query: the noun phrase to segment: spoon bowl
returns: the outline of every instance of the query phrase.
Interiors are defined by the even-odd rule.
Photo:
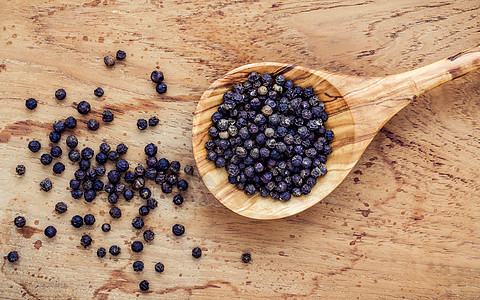
[[[419,95],[443,83],[480,68],[480,47],[475,47],[433,64],[412,71],[391,76],[372,78],[350,76],[315,70],[299,66],[270,62],[249,64],[233,70],[213,83],[202,96],[194,114],[192,131],[193,135],[192,141],[194,156],[200,174],[209,191],[224,205],[238,214],[255,219],[275,219],[294,215],[318,203],[334,190],[345,178],[353,168],[377,133],[389,119]],[[293,198],[287,202],[262,197],[258,194],[248,195],[228,182],[226,168],[216,168],[213,162],[206,159],[205,142],[209,140],[208,129],[212,125],[211,116],[223,101],[223,94],[236,84],[246,81],[248,74],[254,71],[261,74],[268,73],[274,75],[282,74],[297,85],[303,87],[312,86],[320,101],[324,102],[329,118],[325,124],[326,128],[334,131],[335,137],[331,144],[333,151],[328,157],[326,164],[328,173],[318,179],[310,194]]]

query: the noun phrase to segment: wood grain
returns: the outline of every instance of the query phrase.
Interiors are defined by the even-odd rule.
[[[102,140],[127,143],[130,148],[127,158],[133,163],[142,161],[144,144],[159,141],[160,155],[192,165],[191,130],[193,114],[198,100],[211,83],[232,69],[249,63],[272,61],[355,76],[378,77],[405,72],[429,64],[480,43],[478,28],[479,4],[474,1],[367,1],[168,1],[65,1],[29,2],[18,0],[4,2],[0,7],[0,152],[0,250],[3,255],[15,248],[22,258],[14,268],[4,259],[0,266],[1,298],[75,298],[118,299],[139,295],[138,281],[148,278],[152,289],[144,297],[176,299],[197,298],[300,298],[382,299],[399,298],[477,299],[480,287],[479,225],[480,183],[478,176],[480,75],[473,72],[415,99],[383,127],[343,183],[320,203],[290,218],[266,221],[252,220],[233,213],[217,201],[195,173],[183,207],[177,208],[154,186],[153,191],[161,206],[146,218],[147,226],[157,232],[156,240],[139,255],[130,253],[128,244],[139,234],[129,225],[141,200],[119,203],[126,215],[112,224],[113,230],[105,235],[98,227],[105,221],[110,221],[104,194],[92,206],[71,199],[66,188],[74,167],[67,163],[67,171],[56,179],[50,169],[38,165],[39,155],[26,151],[27,139],[38,138],[46,146],[52,121],[74,114],[84,121],[72,108],[74,102],[90,100],[95,118],[107,107],[116,110],[116,120],[110,125],[103,125],[95,135],[88,135],[84,123],[76,133],[82,144],[94,146]],[[157,96],[147,76],[158,65],[165,73],[169,90],[165,96]],[[96,212],[97,224],[90,229],[75,230],[67,223],[72,215]],[[97,260],[94,248],[117,243],[125,251],[116,259]],[[102,57],[120,48],[128,52],[128,58],[111,69],[104,68]],[[139,133],[134,121],[155,114],[162,120],[160,127]],[[17,214],[27,215],[28,230],[18,231],[10,223]],[[90,231],[95,242],[93,249],[78,249],[80,236]],[[38,182],[45,177],[55,178],[53,190],[49,194],[38,191]],[[176,240],[170,232],[171,224],[184,223],[188,233]],[[46,240],[41,231],[52,223],[60,230],[55,240]],[[70,211],[60,217],[54,213],[53,205],[60,200],[68,202]],[[130,264],[140,257],[147,265],[143,274],[133,274]],[[24,99],[34,96],[41,102],[35,112],[25,110]],[[56,102],[52,93],[61,86],[69,93],[65,102]],[[19,161],[27,164],[27,174],[19,179],[13,172]],[[190,248],[199,245],[205,250],[201,260],[191,259]],[[152,268],[154,261],[164,261],[166,273],[156,275]],[[243,251],[252,252],[252,264],[245,265],[239,261]],[[105,89],[104,97],[96,100],[92,91],[99,85]]]

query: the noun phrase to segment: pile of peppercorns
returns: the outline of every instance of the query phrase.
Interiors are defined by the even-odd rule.
[[[275,76],[253,72],[248,75],[248,80],[235,86],[223,95],[223,102],[211,116],[213,124],[209,129],[210,140],[205,143],[207,159],[215,163],[216,168],[226,168],[228,175],[228,181],[249,195],[253,195],[258,191],[262,197],[270,197],[276,200],[289,201],[292,195],[296,197],[309,194],[319,178],[327,173],[326,163],[328,154],[332,152],[330,142],[334,136],[333,130],[326,130],[324,124],[328,119],[324,103],[316,96],[313,87],[301,88],[280,74]]]

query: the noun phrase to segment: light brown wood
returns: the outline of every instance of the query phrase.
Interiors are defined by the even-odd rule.
[[[38,138],[46,148],[52,121],[72,115],[86,121],[74,111],[72,103],[87,99],[92,105],[94,118],[106,107],[115,109],[117,119],[110,125],[102,125],[96,134],[88,135],[83,122],[76,133],[82,145],[95,146],[102,140],[127,143],[130,148],[127,158],[132,164],[143,160],[143,146],[149,142],[159,143],[159,157],[179,158],[182,164],[194,164],[191,145],[192,117],[203,91],[228,71],[250,63],[276,61],[329,72],[364,77],[395,75],[427,65],[480,43],[479,21],[480,10],[477,1],[388,0],[274,1],[79,1],[67,0],[37,1],[11,0],[0,4],[0,201],[0,299],[131,299],[136,297],[150,299],[477,299],[480,286],[480,233],[479,123],[479,72],[468,74],[416,98],[383,126],[342,184],[321,202],[292,217],[267,221],[247,219],[225,208],[207,189],[196,170],[182,207],[175,208],[170,195],[164,198],[156,186],[151,187],[161,205],[146,217],[146,227],[157,231],[156,240],[137,256],[128,250],[129,244],[138,234],[130,225],[141,199],[118,203],[125,215],[113,224],[112,232],[105,234],[99,230],[102,223],[110,220],[104,193],[91,205],[69,198],[67,186],[75,167],[66,161],[67,171],[56,179],[50,168],[38,165],[39,155],[26,150],[27,139]],[[156,94],[148,76],[156,66],[165,72],[168,91],[163,97]],[[68,222],[74,214],[96,213],[97,223],[91,228],[73,229]],[[100,260],[95,256],[96,246],[123,245],[120,257]],[[162,120],[156,129],[139,132],[134,125],[137,119],[155,114]],[[103,65],[103,56],[123,48],[129,56],[110,70]],[[91,250],[78,249],[81,234],[90,232],[95,242]],[[176,222],[186,224],[187,232],[183,238],[173,238],[169,228]],[[54,179],[54,189],[49,193],[40,192],[37,183],[46,176]],[[27,230],[19,231],[11,223],[18,213],[27,216]],[[16,266],[9,265],[3,256],[14,248],[22,257]],[[52,209],[57,201],[65,201],[70,207],[66,214],[58,217]],[[48,224],[55,224],[59,235],[50,241],[41,233]],[[41,104],[33,113],[24,108],[24,99],[34,96]],[[133,274],[130,264],[141,258],[147,266],[143,274]],[[140,279],[149,279],[152,292],[142,295],[137,288]],[[55,100],[52,93],[61,86],[69,93],[64,103]],[[27,164],[27,173],[21,179],[14,175],[14,167],[20,162]],[[199,261],[191,258],[190,249],[200,244],[205,253]],[[165,273],[156,275],[151,266],[156,261],[165,262]],[[243,251],[251,251],[253,260],[248,266],[239,261]],[[106,90],[101,100],[92,95],[98,85]]]
[[[199,172],[208,189],[220,202],[233,211],[247,217],[257,219],[274,219],[287,217],[300,212],[318,203],[331,193],[345,178],[359,160],[362,154],[384,124],[411,101],[426,92],[448,81],[464,75],[480,68],[480,47],[476,47],[458,53],[436,63],[406,73],[385,77],[370,78],[366,77],[355,77],[309,69],[304,67],[270,62],[250,64],[233,70],[213,83],[200,99],[193,120],[193,131],[192,148]],[[335,138],[331,145],[334,150],[329,156],[326,164],[328,173],[320,178],[310,194],[299,197],[293,197],[290,201],[285,202],[262,197],[257,193],[250,196],[227,181],[228,175],[225,168],[218,168],[206,158],[207,151],[203,145],[209,140],[208,130],[212,125],[211,116],[223,102],[223,94],[237,84],[246,81],[249,73],[254,71],[263,74],[268,73],[273,75],[282,74],[297,85],[304,88],[310,86],[314,88],[316,94],[325,105],[329,118],[325,124],[326,128],[334,131]]]

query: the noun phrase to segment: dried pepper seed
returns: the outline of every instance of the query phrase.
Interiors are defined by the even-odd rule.
[[[149,213],[149,208],[146,206],[141,206],[139,209],[139,214],[142,216],[148,215]]]
[[[50,150],[50,154],[54,157],[59,157],[61,156],[63,151],[62,150],[59,146],[53,146]]]
[[[175,173],[179,171],[180,169],[180,163],[177,161],[172,161],[170,164],[170,171]]]
[[[185,165],[184,172],[189,175],[193,175],[194,171],[194,167],[190,165],[187,165],[186,167]]]
[[[115,65],[115,58],[112,56],[109,55],[104,57],[104,62],[107,67],[111,67]]]
[[[111,217],[116,219],[120,218],[122,214],[120,209],[117,207],[112,207],[109,212],[109,213],[111,216]]]
[[[51,164],[51,163],[53,159],[51,155],[49,154],[42,154],[41,158],[40,156],[40,161],[43,165],[47,165]]]
[[[119,246],[114,245],[109,248],[109,253],[114,256],[116,256],[120,254],[121,250]]]
[[[60,162],[56,162],[53,167],[53,172],[56,174],[60,174],[64,172],[65,170],[65,166],[64,164]]]
[[[71,150],[68,155],[69,159],[73,162],[75,162],[79,161],[81,156],[80,154],[81,153],[76,150]]]
[[[150,241],[154,240],[155,235],[153,231],[149,230],[145,230],[147,231],[144,231],[143,236],[145,241],[148,242],[152,242]]]
[[[174,235],[179,236],[183,235],[185,232],[185,227],[183,225],[179,224],[175,224],[172,228],[172,231]]]
[[[99,126],[99,122],[98,121],[94,119],[90,119],[87,123],[87,128],[90,130],[94,131],[98,130]]]
[[[27,98],[25,105],[28,109],[32,110],[36,108],[37,106],[37,101],[33,98],[29,98],[28,100]]]
[[[134,241],[136,242],[133,242],[131,246],[131,250],[134,252],[141,252],[143,249],[143,243],[139,241]]]
[[[176,184],[178,180],[178,177],[174,174],[169,174],[171,175],[167,175],[166,180],[167,183],[172,186]]]
[[[116,167],[117,171],[122,172],[126,172],[129,168],[129,163],[124,159],[119,159],[116,163]]]
[[[144,119],[138,119],[137,122],[137,128],[141,130],[145,130],[146,129],[148,124],[146,120]]]
[[[158,161],[156,157],[148,157],[146,160],[146,162],[147,166],[151,167],[155,167],[155,166],[157,162]]]
[[[94,190],[90,189],[91,190],[86,190],[84,193],[84,198],[86,202],[92,202],[96,197],[96,192]]]
[[[182,204],[184,200],[183,196],[179,194],[178,194],[174,196],[173,199],[173,203],[178,206]]]
[[[188,189],[188,182],[184,180],[179,180],[177,183],[177,187],[180,191],[184,191]]]
[[[156,70],[152,72],[150,77],[152,81],[156,83],[160,83],[164,80],[164,76],[162,72]]]
[[[106,169],[103,165],[99,165],[95,167],[95,171],[97,176],[101,176],[105,175]]]
[[[31,141],[30,141],[28,145],[29,150],[35,153],[36,152],[37,152],[41,149],[41,145],[40,142],[39,142],[35,140]]]
[[[97,87],[94,91],[94,95],[98,97],[102,97],[104,93],[104,91],[101,87]]]
[[[58,132],[54,131],[53,131],[49,134],[49,138],[52,143],[58,143],[60,141],[61,137],[61,136]]]
[[[163,263],[159,262],[155,264],[155,271],[159,273],[165,272],[164,271],[164,267]]]
[[[146,206],[151,210],[156,209],[158,205],[158,201],[156,199],[152,198],[151,198],[147,200],[147,204]]]
[[[158,173],[156,169],[154,168],[147,168],[145,171],[145,172],[144,176],[148,179],[152,180],[156,180],[155,179]]]
[[[146,145],[144,149],[145,154],[148,156],[155,156],[157,154],[158,148],[157,146],[152,143],[151,143],[147,145]]]
[[[159,83],[161,84],[157,84],[156,89],[157,93],[162,94],[166,93],[167,91],[167,85],[164,83]]]
[[[91,164],[89,160],[83,159],[79,162],[79,166],[81,170],[86,171],[90,168]]]
[[[158,170],[156,171],[162,172],[167,171],[170,166],[170,162],[165,158],[160,158],[162,159],[159,159],[155,167]]]
[[[141,198],[146,199],[150,198],[151,194],[151,192],[149,188],[142,188],[139,193]]]
[[[50,191],[53,186],[51,181],[48,179],[44,179],[40,184],[40,186],[42,190],[47,192]]]
[[[94,224],[96,220],[94,216],[95,215],[90,214],[86,214],[88,215],[85,215],[84,220],[85,225],[92,225]]]
[[[139,286],[140,290],[145,291],[149,290],[149,282],[146,280],[144,280],[140,282]]]
[[[172,186],[165,182],[165,183],[162,184],[162,192],[168,194],[172,192]]]
[[[144,187],[145,183],[145,180],[142,178],[136,178],[132,185],[132,188],[136,190],[138,190]]]
[[[202,254],[202,250],[198,247],[196,247],[192,249],[192,256],[195,258],[200,258]]]
[[[72,198],[77,199],[81,198],[83,196],[83,192],[82,191],[77,189],[78,190],[72,190],[71,193]]]
[[[104,232],[108,232],[112,229],[111,228],[110,224],[106,223],[105,223],[103,224],[102,225],[102,231]]]
[[[26,223],[26,219],[22,216],[17,216],[14,220],[14,224],[19,228],[20,228],[24,227]]]
[[[108,179],[111,183],[115,184],[119,182],[121,178],[121,174],[116,170],[111,170],[107,175]]]
[[[25,166],[23,165],[17,165],[15,170],[18,175],[24,175],[26,170]]]
[[[134,194],[132,190],[128,189],[124,191],[123,196],[126,201],[130,201],[133,198]]]
[[[109,144],[104,142],[104,143],[101,144],[99,148],[101,153],[108,154],[110,152],[111,148]]]
[[[102,165],[106,163],[108,159],[108,156],[105,154],[101,152],[99,153],[95,156],[95,160],[98,161],[96,162]]]
[[[122,60],[126,58],[126,52],[121,50],[118,50],[116,53],[116,57],[118,60]]]
[[[241,257],[241,260],[245,263],[249,263],[251,260],[251,254],[247,253],[243,253]]]
[[[119,196],[115,193],[110,193],[107,198],[109,203],[112,204],[116,204],[118,201]]]
[[[66,140],[66,143],[67,147],[68,147],[72,149],[76,148],[78,144],[78,139],[73,135],[69,135]]]
[[[63,89],[58,89],[57,91],[56,89],[55,95],[56,99],[60,100],[64,100],[66,97],[66,91]]]
[[[112,122],[114,120],[114,116],[112,112],[109,110],[105,110],[102,114],[102,118],[103,122]]]
[[[154,116],[150,118],[149,117],[148,124],[150,127],[154,127],[158,125],[159,123],[159,119],[155,116]]]
[[[62,133],[65,129],[66,125],[65,127],[65,122],[60,120],[59,121],[55,121],[52,127],[53,127],[53,130],[58,133]]]
[[[77,106],[77,111],[81,114],[86,114],[90,112],[91,108],[90,104],[86,101],[81,101]]]
[[[98,248],[97,252],[97,256],[100,258],[102,258],[106,256],[106,249],[102,247],[101,247],[99,248]]]
[[[8,261],[12,263],[18,261],[19,257],[18,253],[16,251],[12,251],[8,253],[7,257]]]
[[[108,154],[108,159],[111,161],[117,161],[119,158],[119,154],[115,151],[110,151]]]
[[[139,272],[143,271],[144,267],[144,263],[141,261],[136,261],[132,264],[134,272]]]
[[[63,202],[58,202],[55,206],[55,211],[60,214],[62,214],[66,212],[67,210],[67,204],[66,204]]]
[[[144,222],[142,218],[140,217],[135,217],[132,221],[132,226],[137,229],[139,229],[143,228],[144,224]]]
[[[52,238],[56,235],[57,231],[55,228],[56,227],[51,226],[47,226],[44,231],[44,233],[48,238]]]
[[[72,116],[68,117],[65,121],[65,124],[66,128],[72,129],[76,127],[76,122],[77,124],[76,119]]]
[[[92,241],[92,238],[88,235],[83,235],[81,238],[80,242],[83,247],[86,248],[91,245]]]

